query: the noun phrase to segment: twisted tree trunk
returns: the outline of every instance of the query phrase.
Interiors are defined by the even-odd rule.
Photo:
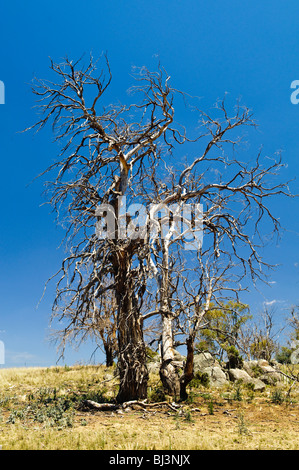
[[[118,341],[118,365],[120,376],[120,386],[117,401],[120,403],[131,400],[143,399],[147,397],[147,393],[148,373],[146,365],[146,348],[144,340],[140,314],[138,306],[136,302],[134,290],[134,281],[131,271],[131,254],[126,251],[122,251],[122,257],[118,256],[118,272],[115,277],[116,281],[116,297],[118,308],[117,319]]]
[[[165,391],[170,395],[176,397],[180,397],[180,383],[179,378],[176,367],[174,363],[175,358],[174,357],[173,336],[172,323],[172,316],[163,313],[162,320],[162,331],[161,354],[161,358],[160,377]]]
[[[183,376],[181,377],[180,384],[180,399],[183,401],[187,399],[188,397],[187,390],[186,390],[189,383],[190,383],[194,376],[194,339],[193,337],[189,337],[186,341],[187,347],[187,353],[186,364],[185,364]]]

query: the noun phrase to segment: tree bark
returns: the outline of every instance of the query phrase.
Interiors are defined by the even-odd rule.
[[[120,385],[119,392],[117,396],[117,402],[121,403],[126,401],[143,399],[147,397],[147,393],[148,373],[146,365],[146,348],[144,340],[140,313],[134,297],[134,280],[130,274],[131,256],[126,249],[119,258],[119,271],[116,277],[116,297],[118,308],[117,320],[118,340],[118,365],[120,376]]]
[[[169,303],[169,244],[168,240],[162,240],[162,251],[163,255],[162,266],[162,273],[159,287],[160,293],[160,307],[162,319],[162,330],[161,353],[161,358],[160,377],[164,388],[167,393],[175,397],[179,397],[180,393],[180,384],[177,370],[173,363],[174,359],[173,331],[172,324],[173,319]]]
[[[162,275],[160,285],[160,306],[162,317],[162,333],[161,356],[162,361],[160,371],[160,377],[164,388],[167,393],[182,400],[186,400],[188,396],[186,389],[193,377],[194,338],[191,334],[187,339],[187,357],[183,375],[180,377],[177,365],[175,363],[175,355],[173,335],[173,315],[169,303],[169,240],[162,240],[162,251],[163,255],[162,266]]]
[[[189,383],[190,383],[194,376],[194,341],[193,337],[189,337],[186,342],[187,346],[187,355],[185,367],[183,376],[181,377],[180,384],[180,400],[185,401],[188,397],[187,391],[186,389]]]
[[[105,344],[104,346],[106,357],[106,367],[111,367],[113,366],[114,352],[113,346],[110,344]]]

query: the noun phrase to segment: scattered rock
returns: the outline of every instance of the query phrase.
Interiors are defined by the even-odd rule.
[[[210,385],[217,388],[225,385],[228,384],[227,376],[226,375],[224,371],[218,366],[210,366],[212,367],[207,367],[201,372],[207,373],[209,377]]]
[[[299,349],[297,349],[295,350],[291,353],[290,359],[291,361],[291,364],[295,364],[293,365],[299,364]]]
[[[266,386],[264,382],[260,379],[251,377],[245,370],[239,369],[231,369],[228,371],[230,379],[234,382],[241,380],[243,383],[252,384],[254,392],[255,391],[260,391],[264,390]]]
[[[202,353],[194,355],[194,373],[199,372],[203,372],[205,368],[217,366],[219,367],[219,364],[210,353],[206,352],[207,353]]]
[[[259,376],[259,379],[263,381],[267,384],[272,385],[280,381],[281,379],[281,374],[265,360],[262,360],[258,361],[258,366],[262,371],[264,373]]]
[[[264,391],[266,387],[265,383],[261,380],[257,378],[252,378],[251,382],[249,383],[253,384],[253,390],[256,391]]]
[[[265,389],[266,385],[275,385],[281,382],[281,375],[278,370],[279,365],[270,365],[268,361],[264,360],[244,361],[242,368],[232,368],[226,369],[224,365],[223,367],[210,353],[207,352],[194,355],[194,374],[198,373],[207,373],[211,387],[221,387],[227,385],[230,381],[235,382],[239,380],[245,383],[251,384],[254,391],[261,391]],[[147,364],[149,373],[159,374],[160,366],[160,356],[158,355]],[[175,357],[173,363],[177,368],[183,368],[186,357],[175,351]],[[296,361],[297,359],[299,364],[299,349],[293,352],[297,352]]]
[[[280,381],[280,377],[278,373],[277,375],[276,373],[277,377],[272,374],[264,374],[260,376],[259,379],[260,380],[265,384],[270,385],[275,385]]]
[[[259,361],[244,361],[243,364],[243,369],[252,377],[256,377],[256,373],[258,362]]]
[[[258,366],[263,372],[268,373],[276,372],[274,368],[267,362],[269,361],[263,360],[258,360],[257,364]]]
[[[245,383],[250,383],[252,382],[252,378],[245,370],[241,369],[229,369],[228,372],[230,380],[234,382],[239,381],[239,380]]]

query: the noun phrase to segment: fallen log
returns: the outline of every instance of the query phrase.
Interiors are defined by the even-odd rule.
[[[137,405],[145,409],[161,407],[166,406],[173,411],[177,411],[180,406],[176,404],[171,404],[167,401],[152,403],[148,403],[144,400],[145,401],[132,400],[121,404],[107,403],[98,403],[92,400],[86,400],[85,403],[89,408],[95,409],[99,411],[115,411],[121,409],[125,409],[128,407]]]
[[[88,407],[95,409],[99,411],[114,411],[118,409],[119,409],[119,405],[115,404],[107,403],[98,403],[91,400],[86,400],[85,403]]]

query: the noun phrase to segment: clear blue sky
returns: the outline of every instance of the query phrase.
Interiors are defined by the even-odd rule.
[[[299,106],[290,102],[292,80],[299,80],[298,59],[299,55],[298,0],[242,0],[183,0],[127,0],[53,1],[46,3],[34,0],[2,3],[0,9],[0,79],[5,83],[6,103],[0,107],[1,198],[0,268],[0,340],[4,341],[6,350],[6,367],[28,365],[53,365],[57,359],[55,348],[46,342],[49,315],[54,292],[50,288],[42,303],[36,308],[46,279],[59,268],[62,253],[57,249],[63,232],[56,228],[49,207],[40,207],[42,187],[40,180],[29,186],[32,179],[50,164],[55,156],[56,147],[50,144],[52,136],[49,129],[38,135],[17,133],[35,122],[34,98],[30,90],[30,83],[34,76],[46,79],[49,75],[49,56],[58,62],[65,56],[76,58],[91,51],[96,56],[107,50],[113,74],[112,91],[115,97],[122,96],[131,83],[130,70],[133,65],[155,67],[157,55],[172,78],[172,86],[201,97],[202,108],[207,108],[228,91],[233,100],[241,96],[244,104],[253,109],[260,128],[251,138],[251,148],[254,153],[263,144],[265,154],[271,154],[282,148],[284,160],[288,165],[283,175],[286,179],[298,176],[299,142]],[[274,212],[288,230],[279,246],[270,246],[265,252],[269,261],[282,264],[272,275],[273,287],[263,287],[261,293],[252,292],[244,300],[249,302],[256,313],[260,311],[264,302],[273,302],[282,316],[287,307],[298,302],[299,272],[298,233],[299,200],[278,202]],[[77,353],[68,352],[65,359],[67,365],[82,360],[88,362],[92,348],[87,346]],[[298,181],[292,185],[293,192],[299,193]]]

